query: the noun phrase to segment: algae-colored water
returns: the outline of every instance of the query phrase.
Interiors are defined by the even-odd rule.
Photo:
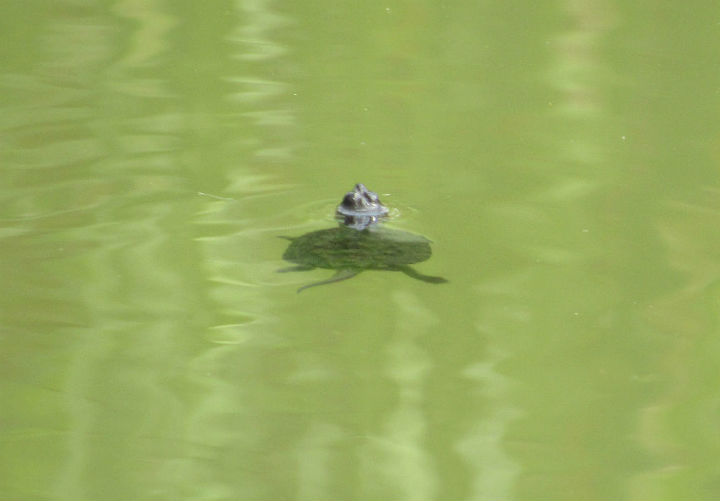
[[[0,4],[0,278],[0,497],[4,499],[403,499],[710,499],[720,497],[720,230],[720,21],[716,2],[674,3],[567,0],[559,2],[411,2],[133,1],[40,0]],[[333,208],[356,182],[367,183],[392,210],[387,227],[429,237],[434,255],[412,267],[424,275],[446,277],[448,284],[425,283],[398,272],[368,270],[349,280],[295,292],[299,286],[331,277],[329,269],[277,274],[289,238],[335,226]]]

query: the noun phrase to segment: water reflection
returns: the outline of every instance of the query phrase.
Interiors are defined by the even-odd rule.
[[[426,346],[422,346],[422,337],[432,334],[438,323],[431,309],[415,296],[409,293],[397,292],[392,299],[396,309],[394,332],[381,353],[380,369],[393,385],[396,396],[394,403],[384,414],[378,417],[378,426],[361,447],[361,470],[367,499],[384,498],[409,500],[434,499],[439,485],[438,470],[428,444],[430,417],[425,407],[428,397],[426,380],[430,376],[434,361]]]
[[[16,439],[6,444],[2,467],[6,471],[9,456],[21,473],[1,488],[3,496],[72,498],[117,497],[231,498],[236,489],[213,467],[229,442],[246,443],[247,423],[220,424],[228,414],[238,415],[243,406],[238,385],[217,376],[217,369],[236,353],[239,340],[252,347],[253,332],[262,331],[267,302],[247,300],[239,308],[237,290],[224,296],[224,284],[211,281],[225,262],[213,250],[213,244],[224,246],[229,231],[237,231],[237,218],[228,216],[227,203],[218,211],[217,201],[194,195],[199,191],[228,194],[258,192],[256,180],[239,169],[224,177],[220,167],[248,146],[257,147],[266,131],[258,131],[246,112],[259,113],[264,106],[272,119],[260,125],[279,126],[277,107],[267,102],[234,109],[232,126],[216,127],[216,121],[227,120],[232,92],[198,92],[230,79],[233,57],[220,28],[216,36],[205,36],[202,23],[178,21],[187,5],[125,0],[113,3],[109,11],[77,1],[54,2],[45,22],[27,23],[28,41],[38,51],[28,69],[0,76],[3,87],[13,103],[0,118],[6,148],[3,158],[8,189],[2,193],[3,278],[15,283],[12,294],[0,301],[4,328],[12,332],[3,351],[22,363],[10,369],[19,391],[11,404],[3,405],[3,421],[15,414],[8,430]],[[213,30],[230,18],[242,25],[241,16],[228,17],[220,7],[203,12]],[[182,49],[175,37],[210,42],[197,52]],[[20,394],[42,396],[39,405],[25,406]],[[222,344],[207,343],[217,331],[222,334]],[[216,62],[216,66],[201,66],[204,60]]]
[[[711,439],[704,428],[708,417],[717,415],[717,393],[714,378],[704,368],[720,366],[720,338],[718,334],[718,306],[720,302],[720,264],[717,259],[720,237],[717,229],[720,224],[720,189],[707,186],[695,191],[691,200],[673,201],[656,223],[669,267],[677,273],[678,285],[639,305],[642,316],[648,324],[658,347],[662,348],[655,371],[638,371],[635,378],[644,385],[655,390],[656,396],[639,411],[636,420],[638,441],[652,454],[655,463],[653,468],[647,468],[633,479],[632,492],[637,499],[645,498],[680,497],[713,498],[719,490],[713,482],[696,482],[696,478],[715,475],[706,458],[717,456],[718,438]]]
[[[609,1],[571,0],[556,9],[525,2],[515,4],[464,2],[446,6],[222,0],[210,8],[197,2],[50,0],[26,3],[29,10],[0,7],[10,27],[2,84],[2,260],[2,440],[0,497],[15,498],[377,499],[618,497],[661,498],[673,489],[712,499],[717,441],[713,439],[720,283],[716,173],[714,100],[666,99],[715,92],[712,71],[691,62],[668,94],[668,76],[658,63],[688,60],[673,47],[685,25],[660,10],[651,22],[621,19]],[[437,238],[433,262],[427,239],[401,231],[353,233],[331,226],[330,206],[320,195],[360,177],[408,194],[402,223]],[[396,270],[420,280],[440,282],[409,267],[437,265],[454,280],[452,287],[426,287],[397,274],[369,273],[361,280],[297,295],[276,272],[283,254],[298,266],[349,275],[367,269]],[[674,35],[646,75],[617,75],[618,67],[646,65],[644,57],[626,59],[625,47],[652,47],[669,32]],[[695,46],[710,60],[718,48],[698,35]],[[645,136],[641,146],[623,129],[629,124]],[[626,28],[615,53],[609,38]],[[339,246],[355,248],[341,260]],[[297,235],[289,245],[276,235]]]

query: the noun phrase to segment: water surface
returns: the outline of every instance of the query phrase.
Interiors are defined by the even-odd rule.
[[[198,2],[48,0],[0,6],[0,179],[0,274],[5,291],[0,298],[0,450],[0,497],[23,499],[708,499],[720,496],[717,368],[720,363],[720,140],[717,7],[708,0],[693,5],[570,0],[542,6],[532,2],[361,2]],[[447,284],[427,284],[397,272],[367,271],[352,279],[295,293],[299,286],[331,276],[328,270],[278,274],[288,241],[278,238],[334,227],[333,208],[355,182],[364,182],[394,209],[388,227],[427,236],[433,243],[433,258],[414,266],[420,273],[448,278]]]

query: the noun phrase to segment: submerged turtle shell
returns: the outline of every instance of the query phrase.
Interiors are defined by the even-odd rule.
[[[379,270],[396,270],[405,265],[421,262],[430,258],[432,253],[429,240],[424,237],[401,231],[382,228],[360,231],[347,227],[340,227],[312,232],[292,239],[290,244],[283,256],[285,260],[310,267],[341,270],[345,269],[358,270],[372,269]]]

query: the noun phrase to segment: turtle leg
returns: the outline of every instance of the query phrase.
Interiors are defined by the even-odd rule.
[[[295,265],[297,266],[293,266],[276,270],[276,272],[281,273],[296,271],[308,271],[314,269],[314,266],[310,265]]]
[[[442,277],[424,275],[418,272],[411,267],[406,265],[407,266],[399,266],[397,269],[402,272],[411,277],[428,283],[446,283],[448,280]]]
[[[317,282],[312,283],[299,288],[297,291],[298,293],[308,288],[321,285],[332,283],[344,280],[351,278],[360,273],[360,270],[341,269],[336,272],[333,276],[328,279]]]

